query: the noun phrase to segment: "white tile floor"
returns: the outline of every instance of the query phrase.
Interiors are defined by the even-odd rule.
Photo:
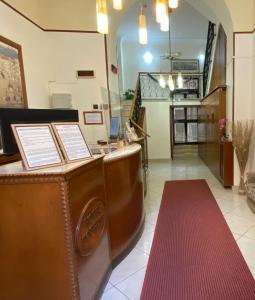
[[[145,201],[146,218],[145,229],[139,241],[133,250],[113,271],[101,300],[125,300],[139,300],[141,291],[154,232],[162,194],[165,181],[177,179],[206,179],[211,189],[240,248],[243,255],[255,278],[255,216],[248,207],[245,196],[240,196],[235,192],[230,189],[224,189],[221,185],[199,158],[170,161],[166,160],[152,161],[150,163],[148,175],[148,192]]]

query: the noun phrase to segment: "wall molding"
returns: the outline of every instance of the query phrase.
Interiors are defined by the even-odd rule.
[[[109,70],[108,53],[107,41],[107,37],[108,36],[104,35],[104,39],[105,55],[106,72],[107,88],[108,99],[109,107],[109,114],[110,118],[112,117],[111,104],[110,86],[109,81]]]
[[[233,32],[233,56],[235,59],[235,45],[236,41],[235,40],[237,35],[240,34],[254,34],[255,32],[255,27],[254,30],[249,31],[245,31]]]
[[[255,32],[255,27],[253,30],[249,31],[235,31],[233,32],[234,36],[236,34],[251,34]]]
[[[78,30],[58,29],[48,29],[44,28],[25,15],[14,7],[5,1],[4,0],[0,0],[0,2],[1,2],[7,6],[15,12],[21,16],[34,25],[41,30],[45,32],[60,32],[77,33],[92,33],[99,34],[99,32],[97,31]]]

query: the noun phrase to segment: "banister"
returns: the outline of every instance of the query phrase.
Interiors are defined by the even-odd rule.
[[[219,85],[217,86],[208,94],[201,100],[201,103],[213,94],[220,89],[225,90],[226,90],[227,86],[228,85]]]
[[[137,97],[139,89],[140,81],[140,72],[138,75],[136,86],[135,92],[133,97],[132,104],[129,116],[129,119],[132,119],[133,114],[134,110],[135,104]]]

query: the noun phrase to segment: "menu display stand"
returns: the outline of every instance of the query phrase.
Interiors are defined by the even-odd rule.
[[[68,163],[76,161],[80,161],[86,159],[92,158],[92,155],[84,137],[78,123],[51,123],[55,134],[65,158],[66,162]]]
[[[50,124],[11,124],[12,128],[24,165],[27,170],[32,170],[55,166],[63,165],[64,161],[52,129]]]

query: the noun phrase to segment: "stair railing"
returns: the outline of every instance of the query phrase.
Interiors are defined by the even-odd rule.
[[[203,96],[205,96],[207,92],[209,87],[210,77],[210,73],[212,68],[213,54],[213,49],[214,41],[216,36],[215,29],[216,25],[214,23],[210,22],[209,23],[208,27],[207,40],[205,55],[205,58],[203,72]]]

